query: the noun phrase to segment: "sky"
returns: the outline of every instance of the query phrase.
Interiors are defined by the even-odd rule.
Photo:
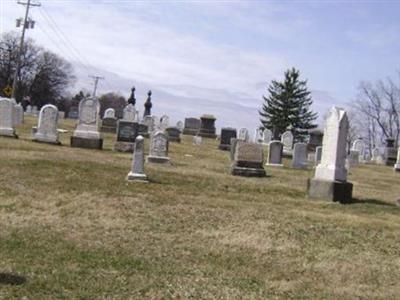
[[[300,70],[302,78],[307,80],[314,102],[313,108],[321,117],[332,105],[345,106],[357,97],[357,85],[364,80],[374,82],[394,75],[400,70],[400,1],[133,1],[43,0],[40,7],[32,7],[30,15],[36,22],[35,29],[27,31],[27,36],[72,62],[78,79],[72,90],[79,90],[82,86],[92,90],[92,83],[88,75],[98,75],[106,77],[99,84],[99,93],[115,90],[128,97],[132,84],[137,88],[137,106],[141,110],[148,88],[153,91],[153,112],[158,115],[168,114],[176,121],[211,113],[217,117],[217,127],[226,126],[254,128],[259,125],[258,111],[261,106],[269,82],[274,79],[281,80],[286,69],[294,67]],[[24,16],[24,7],[13,0],[0,0],[0,32],[15,30],[15,19]]]

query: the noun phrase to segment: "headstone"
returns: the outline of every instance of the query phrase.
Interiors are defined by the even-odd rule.
[[[105,110],[103,118],[115,118],[115,110],[113,108],[109,108]]]
[[[352,200],[352,189],[353,185],[347,181],[346,156],[346,151],[347,137],[349,126],[347,115],[344,109],[333,107],[329,112],[325,126],[321,162],[316,168],[315,177],[308,182],[308,193],[310,198],[316,198],[327,199],[332,201],[349,202]]]
[[[39,142],[54,144],[61,144],[58,139],[59,135],[57,130],[58,120],[58,110],[56,106],[48,104],[42,107],[39,113],[38,125],[36,131],[33,135],[33,140]]]
[[[63,111],[59,111],[58,114],[58,119],[64,119],[65,117],[65,112]]]
[[[262,143],[263,141],[263,131],[260,129],[255,129],[254,138],[254,142],[257,143]]]
[[[316,166],[321,162],[322,152],[322,146],[318,146],[317,148],[316,146],[315,159],[315,166]]]
[[[292,167],[296,169],[306,169],[307,167],[307,144],[305,143],[295,143],[294,146],[293,150],[293,154]]]
[[[127,176],[127,180],[129,181],[148,182],[147,177],[145,173],[144,172],[144,139],[141,135],[136,138],[134,149],[133,158],[131,169]]]
[[[264,128],[263,135],[263,144],[268,145],[270,142],[272,138],[272,131],[266,128],[265,130]]]
[[[226,128],[222,128],[221,131],[219,149],[222,150],[230,150],[231,148],[231,139],[237,137],[237,133],[235,128],[232,128],[228,127]]]
[[[204,115],[200,117],[201,121],[200,128],[198,134],[200,136],[207,138],[216,138],[216,132],[215,123],[216,119],[214,116],[210,115]]]
[[[137,113],[136,109],[134,105],[130,103],[131,104],[126,105],[123,111],[123,120],[133,122],[137,121],[136,119]]]
[[[24,116],[23,107],[19,104],[15,105],[14,106],[14,125],[17,126],[23,124],[24,118]]]
[[[70,107],[68,114],[68,118],[73,119],[78,119],[79,117],[79,107],[75,106],[71,106],[73,107]]]
[[[350,150],[355,150],[359,152],[359,158],[360,162],[364,161],[365,159],[365,144],[363,140],[362,139],[358,139],[353,142],[352,149]]]
[[[89,97],[81,100],[79,104],[79,118],[77,127],[73,134],[71,138],[71,147],[77,147],[93,149],[102,149],[103,140],[99,131],[99,115],[100,105],[98,99]]]
[[[386,145],[384,150],[384,154],[385,164],[388,166],[394,166],[395,162],[396,164],[397,153],[397,149],[394,145],[394,139],[390,138],[389,138],[387,139],[386,140]]]
[[[350,152],[347,158],[348,167],[353,168],[354,168],[359,166],[360,158],[360,152],[357,150],[350,150]]]
[[[315,152],[317,147],[318,147],[322,146],[323,134],[324,133],[320,130],[316,129],[309,131],[309,137],[307,145],[307,150],[310,152]]]
[[[181,139],[180,134],[181,134],[180,130],[176,127],[167,127],[165,131],[167,135],[169,143],[170,142],[176,142],[180,143],[181,141]]]
[[[159,127],[161,131],[165,131],[169,125],[169,117],[167,115],[163,115],[160,119],[160,125]]]
[[[31,105],[27,105],[26,110],[26,114],[32,114],[32,106]]]
[[[379,155],[380,157],[380,149],[376,147],[372,149],[371,157],[371,161],[375,162],[375,164],[378,158]]]
[[[151,138],[150,147],[150,152],[148,157],[147,155],[147,162],[154,163],[168,163],[170,162],[170,158],[168,156],[168,139],[167,134],[161,131],[157,131]]]
[[[251,177],[265,177],[266,173],[263,167],[263,150],[262,145],[254,143],[250,143],[240,140],[238,140],[235,148],[234,159],[231,170],[232,175],[246,176]]]
[[[138,135],[139,127],[139,123],[123,120],[118,120],[117,125],[117,140],[114,146],[114,150],[116,151],[125,152],[133,152],[134,150],[134,145],[136,138]]]
[[[185,118],[185,122],[183,132],[183,134],[188,135],[197,135],[198,131],[199,131],[201,122],[199,119],[195,118]]]
[[[198,146],[202,144],[202,137],[198,136],[193,136],[193,145],[194,145]]]
[[[269,143],[269,148],[267,161],[266,165],[271,166],[283,167],[282,159],[283,155],[283,144],[279,141],[274,140]]]
[[[32,114],[36,116],[38,115],[38,107],[37,106],[33,106],[32,109]]]
[[[17,138],[18,137],[15,132],[14,125],[14,104],[10,99],[6,98],[0,98],[0,136],[4,136]]]
[[[283,155],[291,157],[292,156],[293,146],[293,135],[291,131],[287,131],[283,133],[281,137],[281,141],[283,145]]]
[[[399,146],[397,153],[397,160],[395,165],[394,166],[394,170],[398,172],[400,172],[400,148]]]
[[[249,141],[249,133],[247,128],[240,128],[238,134],[237,139],[240,140],[247,142]]]
[[[176,124],[176,127],[182,132],[184,128],[184,125],[182,121],[178,121]]]

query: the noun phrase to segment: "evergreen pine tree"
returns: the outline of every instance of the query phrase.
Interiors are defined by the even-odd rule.
[[[310,93],[307,89],[307,80],[302,81],[299,79],[300,75],[300,71],[293,68],[288,70],[284,73],[285,77],[283,82],[279,82],[274,79],[268,87],[268,97],[263,96],[264,102],[260,112],[261,129],[269,128],[274,133],[274,137],[277,138],[290,127],[296,141],[300,141],[304,140],[305,135],[309,129],[317,127],[314,123],[318,115],[311,110],[312,100]]]

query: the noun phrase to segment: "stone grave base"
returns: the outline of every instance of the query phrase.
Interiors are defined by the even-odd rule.
[[[71,147],[85,148],[90,149],[95,149],[102,150],[103,143],[103,139],[90,139],[86,138],[78,137],[71,136]]]
[[[262,168],[248,168],[244,167],[232,166],[231,173],[231,174],[236,176],[255,177],[266,177],[266,173],[264,169]]]
[[[148,181],[148,179],[146,175],[145,174],[141,174],[137,173],[129,172],[126,178],[127,181],[134,181],[147,183]]]
[[[184,128],[183,130],[183,134],[186,135],[195,135],[193,136],[197,135],[197,134],[199,130],[197,129]]]
[[[274,164],[266,163],[265,166],[276,167],[282,167],[285,165],[281,164]]]
[[[116,133],[116,129],[117,131],[116,127],[105,126],[101,126],[100,129],[101,132],[106,133]]]
[[[293,156],[293,152],[288,150],[283,150],[282,155],[283,157],[288,158],[292,158]]]
[[[353,184],[349,182],[332,181],[328,181],[313,179],[309,179],[307,184],[308,194],[309,198],[314,199],[322,199],[330,201],[338,202],[343,203],[350,203],[352,199]]]
[[[133,153],[134,151],[134,143],[126,142],[119,142],[117,141],[114,146],[114,151],[125,152]]]
[[[13,129],[0,129],[0,136],[15,138],[18,138],[18,136]]]
[[[151,156],[147,156],[146,161],[149,163],[154,163],[165,164],[169,164],[170,162],[170,158],[168,157]]]
[[[52,140],[48,140],[37,138],[38,137],[33,137],[32,140],[33,142],[42,143],[50,144],[55,145],[62,145],[60,141],[56,140],[57,141]]]
[[[231,149],[231,145],[224,144],[220,144],[218,147],[218,149],[228,151],[232,150]]]

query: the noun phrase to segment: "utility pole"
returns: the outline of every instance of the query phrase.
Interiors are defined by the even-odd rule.
[[[94,98],[96,95],[97,87],[99,79],[100,80],[105,79],[104,77],[98,76],[88,76],[94,79],[94,89],[92,94]]]
[[[17,19],[17,26],[18,28],[21,24],[22,26],[22,32],[21,37],[20,44],[17,57],[16,68],[13,81],[12,94],[11,98],[15,99],[18,76],[21,62],[21,58],[23,49],[25,33],[25,30],[30,28],[33,29],[34,25],[34,21],[29,19],[28,21],[29,11],[30,7],[38,7],[42,4],[39,3],[35,4],[31,3],[31,0],[27,0],[27,2],[22,2],[18,1],[17,3],[21,5],[25,5],[26,7],[25,15],[22,25],[21,23],[22,19]]]

